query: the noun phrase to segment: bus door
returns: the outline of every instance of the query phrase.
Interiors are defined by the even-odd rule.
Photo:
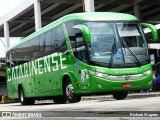
[[[81,90],[88,90],[89,88],[89,77],[87,67],[88,59],[87,54],[87,50],[84,39],[82,33],[76,33],[75,36],[75,50],[73,50],[74,56],[78,59],[77,64],[77,69],[78,67],[77,71],[78,75],[77,73],[77,79],[78,77],[77,81],[81,88]]]

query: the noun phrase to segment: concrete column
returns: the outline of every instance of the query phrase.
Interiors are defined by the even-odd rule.
[[[35,23],[35,29],[36,31],[40,29],[42,27],[41,14],[40,0],[34,0],[34,9]]]
[[[85,12],[94,12],[95,10],[94,4],[94,0],[84,0]]]
[[[141,12],[140,5],[139,4],[135,4],[134,7],[134,14],[140,21],[141,19]]]
[[[4,25],[4,30],[5,44],[5,50],[8,50],[6,49],[10,47],[9,34],[9,26],[8,22],[5,22]]]

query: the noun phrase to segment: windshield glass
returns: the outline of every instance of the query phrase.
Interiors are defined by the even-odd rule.
[[[117,23],[116,26],[117,24],[118,31],[120,38],[120,39],[122,42],[122,48],[125,60],[125,63],[133,63],[135,60],[135,62],[139,62],[143,61],[148,60],[148,57],[147,44],[143,36],[142,35],[142,31],[141,33],[140,28],[138,24],[132,23]]]
[[[97,64],[101,64],[103,63],[112,67],[118,67],[122,66],[123,67],[127,67],[136,66],[148,63],[149,60],[147,48],[147,44],[143,35],[141,28],[140,28],[138,23],[134,22],[88,22],[83,23],[89,28],[91,35],[90,54],[90,60],[96,63]]]
[[[91,52],[90,50],[91,55],[90,59],[93,61],[103,62],[105,63],[109,63],[110,58],[111,60],[111,55],[113,54],[112,51],[113,53],[113,48],[115,33],[115,25],[112,23],[100,23],[96,24],[92,22],[86,22],[88,23],[84,23],[89,27],[91,35]]]

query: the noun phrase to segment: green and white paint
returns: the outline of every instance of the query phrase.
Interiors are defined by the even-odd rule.
[[[10,68],[7,69],[8,81],[11,81],[25,78],[30,77],[36,75],[44,74],[48,72],[56,71],[60,69],[64,69],[68,67],[64,65],[63,66],[63,62],[67,59],[62,57],[62,53],[58,54],[59,53],[53,53],[52,55],[46,56],[33,61],[28,62],[18,66]]]

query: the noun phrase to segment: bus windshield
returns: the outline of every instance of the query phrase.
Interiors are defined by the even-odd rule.
[[[103,66],[104,65],[108,67],[134,67],[147,64],[149,63],[149,60],[147,44],[142,31],[138,23],[136,22],[85,22],[84,24],[89,28],[91,35],[91,43],[89,47],[90,47],[90,60],[94,63],[98,65],[98,64]]]

